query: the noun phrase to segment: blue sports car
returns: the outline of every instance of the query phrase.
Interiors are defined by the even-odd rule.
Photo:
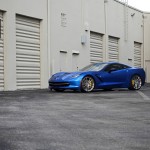
[[[145,73],[143,69],[141,68],[130,67],[130,66],[124,64],[111,62],[107,62],[105,63],[97,63],[91,64],[76,72],[60,72],[53,75],[52,76],[49,80],[49,89],[53,89],[56,91],[63,91],[67,89],[76,90],[83,92],[90,92],[94,90],[95,89],[99,89],[110,90],[114,88],[127,88],[131,90],[138,90],[144,85],[145,81]]]

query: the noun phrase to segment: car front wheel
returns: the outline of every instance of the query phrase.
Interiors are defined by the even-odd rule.
[[[90,76],[87,76],[83,78],[81,82],[81,91],[84,92],[90,92],[94,89],[95,85],[94,79]]]
[[[132,90],[139,90],[141,88],[142,84],[142,80],[140,76],[139,75],[135,75],[131,78],[130,82],[130,86],[129,89]]]

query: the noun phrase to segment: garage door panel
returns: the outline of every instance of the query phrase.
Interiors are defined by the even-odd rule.
[[[34,43],[23,41],[17,41],[16,46],[19,47],[21,46],[26,47],[29,49],[30,48],[38,48],[39,51],[40,47],[39,43]]]
[[[17,71],[17,74],[40,74],[40,70],[21,70],[21,69]]]
[[[33,31],[37,31],[38,33],[39,24],[40,26],[40,21],[38,19],[34,19],[34,20],[33,22],[33,18],[27,17],[22,18],[24,17],[20,15],[21,16],[17,15],[16,22],[16,27],[18,27],[18,29],[22,29],[30,31],[30,30]]]
[[[21,80],[25,82],[28,84],[26,81],[27,80],[22,80],[25,79],[31,79],[29,80],[33,79],[32,80],[36,79],[36,81],[40,81],[39,78],[40,78],[39,74],[31,74],[33,73],[29,74],[22,74],[24,73],[17,75],[18,82],[17,82],[18,84],[20,79]],[[41,84],[39,82],[36,84]],[[34,86],[34,85],[33,84],[33,86]]]
[[[18,44],[16,48],[18,52],[21,51],[25,51],[31,53],[37,53],[35,52],[39,53],[39,48],[37,47],[32,47],[22,46],[18,46]]]
[[[28,54],[24,52],[18,52],[17,58],[31,59],[36,60],[40,62],[39,58],[40,60],[40,58],[38,54],[31,54],[33,53],[29,54]]]
[[[21,57],[17,57],[17,59],[16,60],[21,63],[34,63],[36,63],[34,64],[39,66],[40,62],[40,61],[35,58],[31,59],[33,58],[27,58]],[[27,65],[28,64],[26,64],[26,65]]]
[[[90,45],[92,51],[93,48],[94,50],[98,49],[99,49],[99,51],[102,51],[103,47],[103,45],[101,45],[94,43],[96,44],[91,45],[93,44]],[[97,51],[98,51],[98,50],[97,50]]]
[[[17,88],[21,90],[26,89],[38,89],[40,85],[35,85],[35,83],[33,87],[33,83],[32,83],[28,85],[20,85],[16,86],[19,87]]]
[[[141,48],[142,44],[137,42],[134,42],[134,66],[137,67],[141,67],[141,61],[142,63],[141,56],[142,58],[141,53]]]
[[[25,59],[26,61],[31,60],[36,61],[34,62],[39,62],[40,64],[40,60],[37,60],[41,58],[37,55],[32,55],[22,54],[18,54],[17,59],[17,60],[21,59]]]
[[[16,63],[17,67],[16,71],[17,77],[17,87],[18,89],[29,88],[40,88],[40,69],[41,71],[40,66],[40,21],[37,19],[27,17],[23,16],[17,15],[16,20]]]
[[[17,48],[17,51],[18,55],[23,55],[34,56],[38,56],[39,59],[40,57],[40,53],[38,49],[35,50],[31,49],[26,49],[28,48],[24,49],[21,49]]]
[[[4,71],[0,72],[0,90],[4,90],[4,75],[2,74],[3,72]]]
[[[38,68],[40,68],[39,63],[33,63],[29,62],[17,61],[16,65],[17,63],[17,68],[20,66],[25,67]]]
[[[39,27],[40,22],[39,21],[38,19],[34,19],[33,21],[33,18],[28,17],[28,20],[26,16],[17,15],[16,21],[17,25],[19,24],[27,26],[34,26]]]
[[[98,44],[102,45],[103,44],[102,41],[95,39],[90,39],[90,44],[92,44],[90,45],[95,44],[93,45]]]
[[[21,23],[23,24],[16,22],[17,23],[16,27],[18,30],[27,31],[29,32],[30,30],[33,34],[35,32],[36,33],[40,33],[38,32],[39,26],[40,25],[29,24],[25,24]]]
[[[99,33],[93,32],[91,30],[90,35],[90,62],[93,63],[99,62],[103,62],[103,35]]]
[[[39,45],[39,39],[35,39],[28,37],[30,38],[24,37],[17,37],[17,42],[22,42],[29,43],[35,45],[33,44],[38,45]]]
[[[119,60],[119,38],[114,37],[110,36],[109,35],[108,42],[108,61],[118,62]]]
[[[22,70],[31,71],[29,70],[33,71],[32,70],[34,71],[35,70],[40,72],[40,67],[28,66],[23,66],[19,65],[21,66],[18,65],[17,69],[18,67],[18,70]]]
[[[38,35],[34,35],[23,33],[17,33],[16,35],[23,38],[31,38],[36,40],[40,40],[38,36],[37,38]]]

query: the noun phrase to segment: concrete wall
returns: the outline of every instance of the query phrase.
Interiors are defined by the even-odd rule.
[[[106,0],[108,1],[100,0],[75,0],[77,1],[71,0],[51,0],[51,55],[52,53],[51,65],[52,73],[59,71],[61,71],[59,55],[60,51],[62,50],[66,51],[66,56],[67,66],[66,70],[71,70],[72,62],[72,51],[74,50],[79,51],[78,60],[79,64],[79,68],[90,63],[90,31],[98,32],[99,33],[104,34],[104,54],[105,56],[104,61],[108,60],[107,52],[108,54],[108,36],[113,36],[119,38],[119,61],[126,64],[133,65],[134,53],[134,41],[138,42],[143,44],[143,13],[135,9],[130,7],[125,11],[125,5],[115,0]],[[66,15],[67,24],[65,28],[61,26],[61,13],[67,14]],[[81,43],[81,36],[85,36],[86,42],[83,46]],[[143,59],[142,61],[142,67],[143,65]],[[126,15],[127,17],[125,21]],[[143,45],[142,50],[143,52]]]
[[[18,14],[35,18],[40,19],[40,29],[41,33],[40,37],[41,57],[41,88],[47,88],[48,84],[47,82],[50,75],[59,71],[65,71],[78,70],[86,65],[90,63],[90,31],[96,32],[102,34],[104,38],[104,52],[104,61],[108,61],[108,37],[111,36],[119,38],[119,61],[126,64],[133,65],[134,55],[134,42],[138,42],[142,44],[142,66],[146,69],[147,75],[147,81],[150,82],[150,53],[149,49],[150,45],[149,38],[150,40],[150,14],[145,13],[143,19],[143,12],[131,7],[126,8],[124,4],[119,2],[116,0],[12,0],[14,1],[6,0],[0,0],[0,10],[4,12],[4,75],[5,85],[4,90],[16,90],[16,21],[16,15]]]
[[[147,76],[147,82],[150,82],[150,13],[144,13],[144,51],[145,63],[144,61],[145,65],[145,69]]]
[[[73,63],[72,60],[73,54],[74,52],[79,53],[77,60],[78,62],[78,69],[79,69],[88,64],[89,64],[89,60],[90,58],[89,53],[90,53],[89,49],[90,43],[89,39],[90,34],[90,30],[101,33],[105,33],[104,11],[104,1],[102,0],[75,0],[77,1],[71,0],[51,0],[50,7],[51,11],[50,12],[51,38],[50,36],[51,42],[51,65],[52,73],[54,73],[61,70],[62,61],[59,59],[60,51],[64,51],[66,54],[66,62],[67,66],[64,70],[68,71],[73,69],[72,68]],[[66,26],[61,25],[61,14],[65,14],[66,20]],[[85,44],[81,44],[81,37],[85,38],[86,43]]]
[[[134,41],[141,43],[143,43],[143,13],[140,11],[130,7],[126,8],[124,5],[124,4],[117,2],[119,1],[112,0],[114,1],[109,0],[106,5],[107,9],[107,34],[112,36],[120,38],[120,54],[119,61],[133,66],[134,52]],[[128,61],[128,59],[133,61],[132,62]],[[143,48],[142,46],[142,50],[143,52]],[[142,65],[143,67],[143,63],[142,61]]]
[[[16,22],[15,24],[16,18],[16,14],[33,17],[41,20],[40,30],[41,34],[41,38],[40,42],[41,48],[41,88],[46,88],[47,86],[48,71],[47,60],[47,11],[47,1],[45,0],[12,0],[14,1],[6,0],[0,0],[0,10],[5,12],[4,13],[4,81],[5,85],[4,86],[4,90],[16,90]]]

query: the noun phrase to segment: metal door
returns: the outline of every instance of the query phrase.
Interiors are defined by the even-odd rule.
[[[41,83],[40,68],[40,20],[23,16],[17,15],[16,18],[16,65],[17,85],[17,89],[34,88],[40,88]]]
[[[103,62],[103,35],[99,33],[93,32],[91,30],[90,35],[90,62],[93,63],[99,62]]]
[[[110,36],[109,35],[108,44],[108,61],[117,62],[119,62],[119,38],[114,37]]]
[[[134,66],[137,67],[141,67],[141,45],[143,44],[136,42],[134,42]]]

